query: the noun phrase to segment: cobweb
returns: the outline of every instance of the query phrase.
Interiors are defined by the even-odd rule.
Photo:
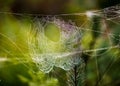
[[[80,62],[82,63],[80,64],[84,67],[85,62],[83,56],[82,58],[82,54],[84,54],[90,57],[91,57],[91,62],[94,58],[95,60],[95,64],[96,66],[98,79],[96,85],[97,86],[104,77],[105,73],[107,73],[110,69],[113,64],[117,61],[116,57],[119,58],[116,53],[118,53],[117,49],[119,49],[120,40],[120,36],[115,34],[111,31],[109,26],[109,22],[111,22],[117,26],[119,26],[120,24],[120,4],[118,4],[118,5],[105,8],[100,10],[92,11],[88,11],[84,13],[61,14],[57,15],[50,15],[30,14],[26,14],[29,16],[35,16],[32,20],[30,27],[30,30],[28,36],[28,40],[27,40],[29,48],[30,56],[37,67],[40,70],[46,73],[48,73],[52,70],[54,66],[59,67],[67,71],[71,70],[74,66]],[[88,21],[85,21],[80,27],[74,24],[76,23],[73,22],[66,21],[61,17],[64,16],[82,16],[85,15],[88,19]],[[111,56],[109,60],[107,65],[103,71],[100,71],[99,64],[100,63],[98,60],[100,56],[101,57],[105,55],[107,55],[113,51],[115,51]],[[87,35],[90,33],[95,35],[95,33],[99,34],[100,40],[97,39],[97,37],[95,38],[96,42],[92,44],[96,44],[95,45],[94,47],[86,47],[84,43],[86,42],[83,42],[87,40],[88,41],[93,39],[89,39],[91,35]],[[102,27],[98,30],[96,29],[92,29],[92,26],[86,27],[89,21],[92,25],[97,24],[99,23]],[[25,14],[17,13],[0,12],[2,14],[7,14],[23,16]],[[106,46],[101,45],[97,46],[99,42],[106,43]],[[92,21],[96,17],[101,19],[97,21]],[[112,42],[113,40],[118,41],[116,45]],[[18,48],[19,48],[13,41],[12,43]],[[4,36],[1,32],[0,35]],[[50,31],[48,28],[52,29]],[[52,33],[55,32],[57,33]]]
[[[54,17],[43,17],[40,19],[38,18],[34,19],[33,25],[31,26],[32,30],[30,34],[34,35],[33,36],[33,37],[30,36],[28,43],[29,47],[30,46],[29,50],[31,51],[31,56],[34,62],[36,63],[40,70],[45,71],[43,72],[48,72],[52,70],[54,66],[59,67],[65,70],[71,70],[69,69],[73,68],[74,64],[75,64],[79,63],[77,61],[81,60],[80,55],[80,53],[75,53],[82,48],[80,48],[80,44],[81,34],[79,28],[69,23],[67,23],[64,21]],[[54,31],[57,33],[50,32],[49,28],[50,29],[52,30],[52,28],[56,28],[52,31]],[[50,33],[52,34],[49,34]]]

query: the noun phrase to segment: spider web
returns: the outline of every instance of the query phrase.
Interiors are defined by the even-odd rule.
[[[80,50],[80,45],[78,45],[80,41],[81,37],[81,36],[80,32],[78,28],[72,25],[60,20],[61,19],[57,19],[54,17],[52,18],[44,18],[35,20],[35,25],[32,26],[33,30],[31,33],[32,34],[36,35],[35,40],[30,38],[28,42],[30,46],[30,50],[33,50],[29,53],[33,54],[31,56],[33,60],[38,66],[42,71],[47,72],[51,71],[54,66],[62,68],[65,70],[71,70],[69,69],[73,68],[73,64],[77,64],[77,62],[79,58],[79,53],[74,53],[75,51]],[[48,26],[56,28],[56,29],[60,35],[58,39],[57,40],[53,39],[46,35],[45,34],[45,30]],[[76,43],[77,47],[74,47]],[[54,33],[53,33],[51,34],[56,34]],[[48,33],[50,33],[49,31]],[[76,57],[77,59],[75,59]]]
[[[35,16],[35,17],[32,21],[30,33],[30,34],[34,35],[29,37],[28,42],[30,52],[30,56],[32,59],[32,60],[40,70],[46,72],[46,73],[50,72],[53,68],[54,66],[59,67],[67,71],[71,69],[74,65],[78,63],[78,61],[81,61],[81,65],[85,64],[84,59],[83,57],[82,59],[82,53],[83,53],[93,58],[90,59],[92,63],[94,58],[97,71],[96,70],[97,76],[96,86],[99,85],[100,85],[100,83],[104,78],[105,74],[109,71],[111,67],[119,58],[117,55],[119,51],[118,49],[119,47],[119,42],[120,42],[119,38],[115,38],[120,36],[108,31],[108,22],[112,22],[114,24],[119,26],[120,24],[120,4],[118,4],[118,5],[95,11],[92,11],[84,13],[63,14],[55,15],[44,15],[32,14],[28,14],[28,16]],[[92,26],[87,27],[83,27],[89,23],[87,22],[85,22],[79,27],[72,22],[67,22],[60,18],[62,17],[59,16],[72,16],[81,16],[85,15],[89,18],[92,19],[94,15],[95,16],[99,17],[102,19],[99,21],[94,21],[96,22],[91,21],[92,24],[96,23],[100,23],[102,25],[102,29],[100,30],[94,30],[93,31]],[[85,37],[87,33],[99,33],[101,38],[101,40],[98,40],[94,43],[96,43],[102,40],[102,43],[107,43],[105,47],[103,46],[98,46],[88,49],[85,48],[83,44],[83,46],[79,45],[75,45],[78,44],[85,40],[86,37]],[[44,29],[48,27],[49,26],[54,27],[59,29],[60,34],[60,38],[59,41],[55,42],[53,42],[57,40],[55,39],[51,39],[54,41],[49,40],[49,38],[45,37],[44,30]],[[100,69],[100,67],[99,67],[102,62],[98,59],[103,59],[99,57],[101,57],[105,55],[109,55],[107,54],[113,51],[114,49],[114,54],[112,54],[107,65],[106,67],[105,65],[105,69]],[[0,35],[6,38],[11,41],[11,43],[21,51],[24,56],[26,56],[18,46],[10,39],[5,35],[1,33],[0,34]],[[24,16],[24,14],[18,13],[12,13],[4,12],[0,12],[2,14],[11,14],[15,15]],[[27,61],[27,59],[26,59],[22,60],[18,58],[17,58],[20,62],[24,64],[24,61],[25,60]],[[115,44],[111,41],[114,40],[118,41],[118,44],[114,45]],[[72,47],[74,46],[78,46],[76,48]],[[56,44],[57,48],[54,48]],[[25,64],[28,67],[29,69],[28,65]],[[67,30],[67,31],[64,30],[68,29]],[[117,57],[118,59],[115,58]],[[49,46],[49,50],[48,48]],[[62,50],[61,48],[62,46]]]

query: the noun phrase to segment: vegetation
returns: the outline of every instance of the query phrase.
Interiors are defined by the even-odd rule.
[[[120,53],[119,47],[120,39],[120,30],[119,32],[120,24],[120,5],[118,0],[108,1],[110,0],[97,0],[93,3],[92,0],[49,0],[1,0],[0,3],[0,86],[118,86],[120,83],[120,69],[119,64],[120,66],[120,57],[119,59]],[[67,31],[62,39],[62,43],[57,42],[60,41],[61,32],[65,28]],[[42,30],[39,28],[44,28],[44,35],[47,37],[44,39],[38,40],[42,36],[39,30]],[[76,27],[78,32],[74,33],[75,30],[69,34],[68,29],[75,29]],[[39,54],[44,54],[44,52],[49,52],[52,54],[40,56]],[[46,45],[44,41],[48,38]],[[43,42],[43,45],[37,44]],[[56,59],[55,58],[56,56],[61,57]],[[64,28],[62,29],[58,30],[59,28]],[[50,21],[55,22],[54,24]],[[44,60],[41,58],[45,57]]]

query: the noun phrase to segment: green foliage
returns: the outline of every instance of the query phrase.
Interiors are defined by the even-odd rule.
[[[60,17],[67,21],[70,19],[74,21],[80,28],[82,32],[82,38],[81,43],[79,43],[73,46],[75,48],[81,45],[83,51],[81,56],[82,58],[85,62],[86,66],[85,65],[83,69],[80,67],[80,64],[75,66],[76,67],[76,72],[74,72],[74,69],[70,71],[65,72],[65,71],[59,68],[57,68],[49,74],[46,74],[37,69],[36,65],[31,58],[28,45],[28,36],[32,36],[27,33],[30,31],[33,21],[33,17],[37,17],[35,16],[25,14],[28,13],[36,13],[49,14],[70,13],[74,13],[87,11],[87,9],[98,9],[98,7],[104,7],[109,6],[115,3],[120,2],[118,1],[114,2],[114,0],[110,2],[108,2],[108,0],[96,0],[96,2],[92,2],[91,0],[56,0],[21,0],[1,0],[0,3],[0,86],[66,86],[67,80],[68,76],[69,78],[68,80],[75,79],[74,73],[76,73],[77,71],[78,76],[77,80],[78,84],[84,85],[84,84],[81,84],[83,70],[84,72],[86,77],[84,82],[85,84],[85,86],[119,86],[120,82],[120,66],[119,68],[120,62],[120,49],[118,48],[111,49],[112,45],[113,46],[119,45],[120,41],[120,29],[120,22],[116,19],[117,21],[114,20],[110,21],[109,20],[104,23],[102,18],[95,16],[91,18],[86,18],[86,16],[75,16],[75,15]],[[60,32],[58,27],[53,24],[48,24],[44,27],[45,29],[45,34],[47,38],[55,42],[59,40],[60,36]],[[51,49],[48,47],[53,47],[53,51],[60,51],[62,46],[65,46],[61,44],[59,48],[58,45],[52,45],[47,47],[49,51]],[[1,13],[2,11],[15,12],[20,12],[24,15],[20,15]],[[108,49],[100,50],[94,50],[97,49],[101,49],[105,47],[108,47]],[[101,3],[95,4],[98,2],[97,1]],[[35,43],[34,40],[31,42]],[[51,62],[52,64],[52,60],[51,58]],[[34,37],[33,34],[32,37]],[[64,60],[67,61],[67,59]],[[37,50],[40,51],[42,50]],[[89,51],[91,50],[92,52]]]

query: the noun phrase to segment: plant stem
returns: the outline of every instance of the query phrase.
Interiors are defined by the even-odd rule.
[[[80,59],[79,63],[75,65],[74,66],[70,71],[67,71],[67,72],[68,86],[84,86],[84,83],[85,79],[84,81],[85,77],[85,63],[83,62],[84,61]]]

